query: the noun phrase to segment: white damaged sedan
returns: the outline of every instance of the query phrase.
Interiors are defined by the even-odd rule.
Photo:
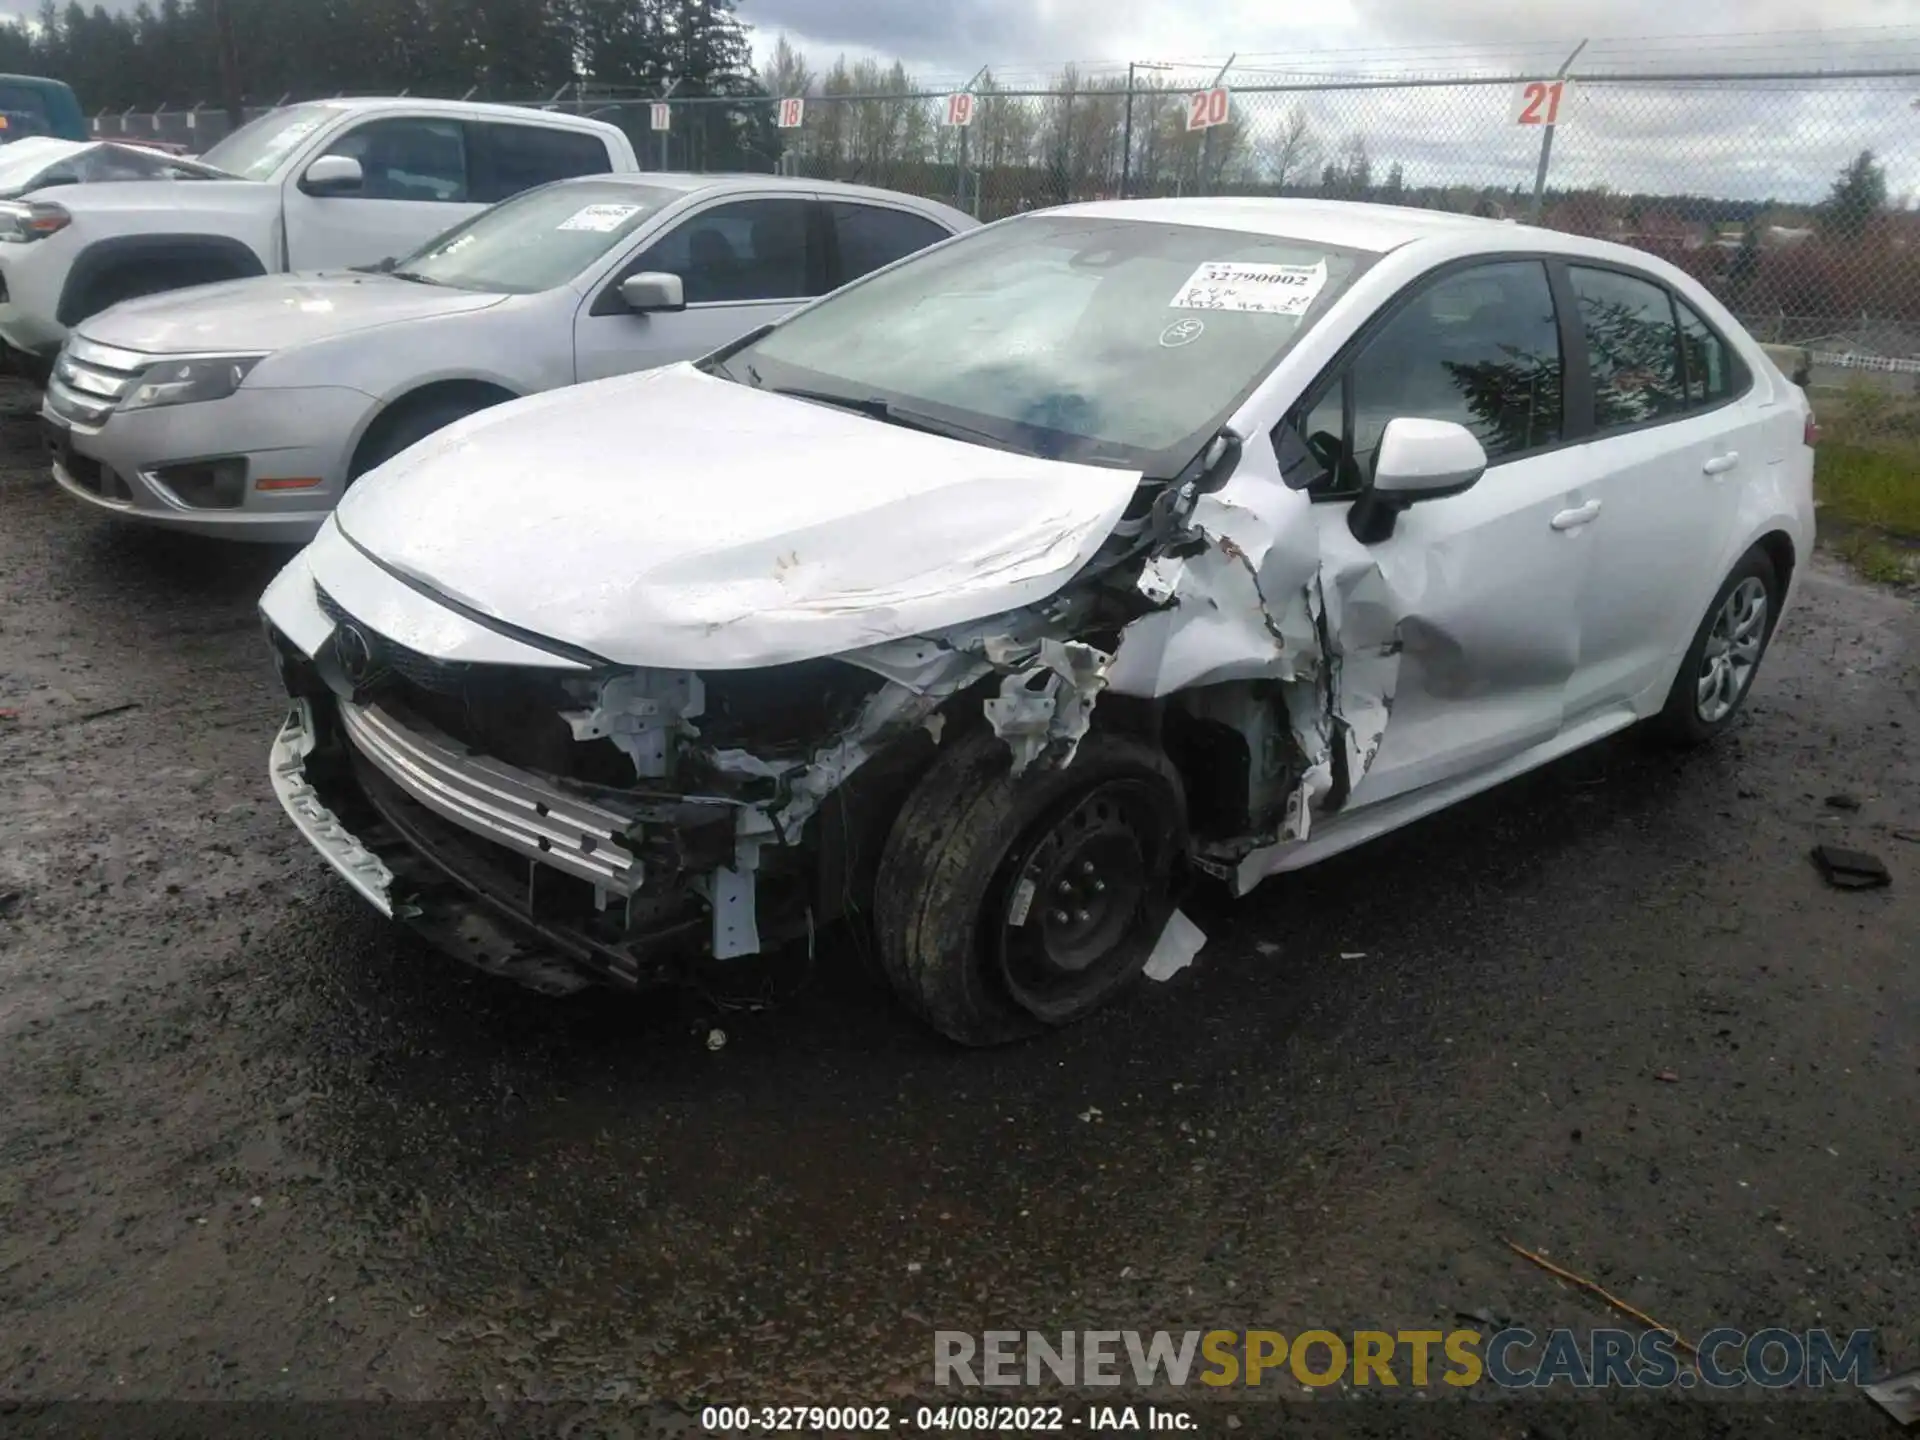
[[[1243,892],[1642,720],[1684,743],[1706,740],[1734,721],[1812,542],[1812,417],[1804,397],[1705,289],[1655,257],[1585,239],[1465,217],[1362,205],[1226,199],[1093,204],[1004,220],[882,271],[703,361],[514,402],[461,422],[377,469],[268,589],[262,605],[293,708],[272,749],[271,778],[294,823],[365,898],[472,962],[544,989],[661,982],[802,942],[836,919],[871,927],[881,966],[906,1004],[948,1037],[989,1044],[1081,1018],[1193,942],[1174,909],[1177,884],[1197,872]]]

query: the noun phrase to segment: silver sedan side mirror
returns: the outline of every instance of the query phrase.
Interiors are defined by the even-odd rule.
[[[629,276],[620,282],[618,289],[621,301],[629,311],[637,313],[682,311],[685,307],[683,282],[680,276],[665,272],[640,272]]]
[[[1372,484],[1351,506],[1348,517],[1350,532],[1363,543],[1371,544],[1386,539],[1392,532],[1397,515],[1414,503],[1456,495],[1474,486],[1488,466],[1488,457],[1478,439],[1463,426],[1454,422],[1401,416],[1390,421],[1381,437]]]

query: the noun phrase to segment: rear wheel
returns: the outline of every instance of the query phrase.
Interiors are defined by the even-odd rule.
[[[1683,660],[1666,703],[1653,725],[1662,739],[1683,746],[1698,745],[1714,738],[1733,723],[1744,703],[1769,642],[1778,613],[1780,580],[1767,553],[1756,548],[1743,557],[1716,595]]]
[[[1178,775],[1158,748],[1128,736],[1089,734],[1069,767],[1011,775],[1007,745],[989,734],[962,739],[924,775],[896,820],[877,876],[875,914],[882,968],[901,999],[933,1027],[963,1044],[994,1045],[1079,1020],[1114,997],[1138,975],[1173,910],[1172,880],[1186,845],[1185,803]]]

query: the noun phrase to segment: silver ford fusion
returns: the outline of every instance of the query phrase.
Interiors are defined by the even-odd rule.
[[[652,174],[564,180],[502,202],[380,271],[268,276],[133,300],[84,321],[58,356],[41,415],[57,481],[73,496],[114,516],[206,534],[267,541],[305,541],[357,477],[456,419],[508,399],[693,357],[733,340],[802,302],[975,225],[971,217],[942,204],[872,188],[770,177]]]

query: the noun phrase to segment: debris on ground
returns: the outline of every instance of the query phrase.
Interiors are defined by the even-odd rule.
[[[1510,1250],[1557,1277],[1595,1296],[1617,1311],[1635,1320],[1650,1330],[1668,1335],[1677,1347],[1697,1361],[1699,1357],[1697,1349],[1674,1329],[1659,1322],[1607,1291],[1596,1283],[1561,1267],[1507,1239],[1505,1243]]]
[[[0,892],[0,918],[10,916],[24,898],[24,892],[17,890]]]
[[[69,723],[82,724],[130,712],[141,708],[140,702],[125,702],[85,712],[73,718]]]
[[[1188,966],[1206,942],[1205,933],[1181,911],[1176,908],[1169,918],[1145,965],[1144,974],[1151,980],[1164,982]]]
[[[1898,1426],[1909,1427],[1920,1421],[1920,1369],[1862,1387],[1865,1394],[1890,1415]]]
[[[1821,844],[1813,849],[1812,858],[1829,884],[1839,889],[1863,889],[1885,887],[1891,885],[1891,875],[1882,861],[1869,853]]]
[[[1654,1079],[1664,1083],[1678,1083],[1680,1079],[1679,1073],[1669,1070],[1663,1070],[1655,1073]]]
[[[717,1028],[713,1028],[708,1031],[706,1038],[706,1049],[716,1052],[724,1048],[727,1042],[727,1036],[724,1030]]]
[[[1827,796],[1824,803],[1828,808],[1847,811],[1858,811],[1861,807],[1861,802],[1858,797],[1844,792],[1838,792]]]
[[[1495,1331],[1513,1328],[1516,1323],[1513,1319],[1489,1307],[1482,1307],[1474,1309],[1460,1309],[1455,1312],[1456,1318],[1484,1325]]]

